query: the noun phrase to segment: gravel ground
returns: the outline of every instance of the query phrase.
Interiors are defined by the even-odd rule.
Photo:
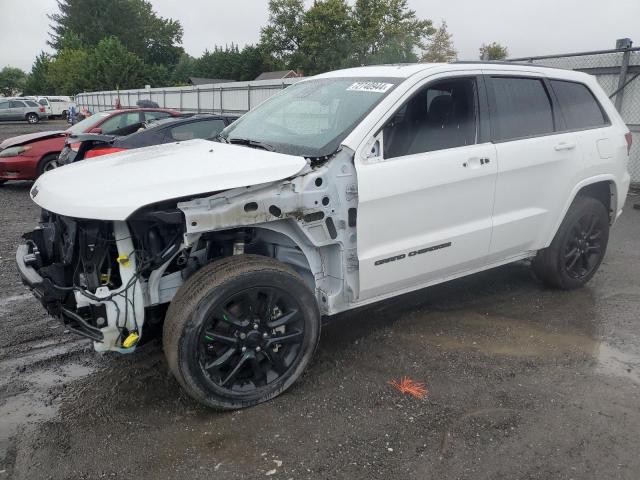
[[[28,198],[29,182],[1,186],[0,283],[0,479],[186,478],[379,479],[640,479],[640,330],[637,323],[640,310],[640,213],[629,204],[614,230],[605,262],[588,287],[570,293],[545,289],[521,262],[340,315],[325,326],[317,355],[305,375],[289,392],[264,405],[243,411],[221,413],[204,409],[184,395],[168,371],[159,343],[152,342],[131,356],[94,353],[89,342],[64,333],[20,284],[12,258],[21,233],[33,226],[38,213]],[[422,400],[401,395],[387,384],[405,375],[425,383],[429,394]],[[0,139],[26,131],[30,126],[0,125]]]

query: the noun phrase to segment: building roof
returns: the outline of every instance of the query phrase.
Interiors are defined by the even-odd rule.
[[[235,80],[225,79],[210,78],[198,77],[189,77],[189,83],[192,85],[202,85],[206,84],[225,83],[235,82]]]
[[[284,70],[280,71],[264,72],[254,79],[257,80],[272,80],[290,78],[294,78],[300,76],[296,71],[292,70]]]

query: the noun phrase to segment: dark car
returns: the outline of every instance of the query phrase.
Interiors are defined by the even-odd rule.
[[[92,134],[80,134],[70,136],[67,140],[64,149],[58,159],[58,165],[64,165],[78,161],[124,150],[194,139],[214,139],[227,126],[237,120],[238,116],[202,114],[186,117],[161,119],[145,125],[144,129],[125,136]]]
[[[117,135],[129,134],[138,130],[143,123],[155,119],[182,116],[177,110],[140,108],[136,109],[107,111],[97,113],[70,127],[64,131],[52,131],[36,132],[7,139],[0,143],[0,185],[11,180],[32,180],[57,166],[57,158],[64,147],[66,136],[84,133],[95,133]]]

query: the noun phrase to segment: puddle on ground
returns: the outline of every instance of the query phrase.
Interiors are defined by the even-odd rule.
[[[1,386],[0,393],[0,462],[6,457],[10,444],[10,438],[16,433],[18,428],[26,424],[51,419],[56,415],[58,408],[57,396],[63,392],[64,385],[72,381],[86,376],[93,372],[92,368],[74,363],[69,363],[52,369],[39,370],[27,373],[19,373],[19,381],[13,380],[10,384],[14,385],[19,382],[18,391],[8,391],[7,387],[8,383]]]
[[[456,313],[453,317],[449,312],[435,312],[406,319],[411,323],[410,328],[404,330],[396,329],[394,336],[401,335],[405,341],[413,341],[446,351],[472,351],[487,355],[494,355],[518,358],[536,358],[546,362],[553,362],[562,358],[593,359],[597,362],[596,372],[601,374],[622,377],[640,385],[640,354],[621,350],[588,334],[574,330],[548,327],[523,320],[468,311]]]

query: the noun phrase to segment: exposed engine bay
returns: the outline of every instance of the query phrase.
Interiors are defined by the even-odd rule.
[[[205,197],[171,200],[141,208],[124,221],[78,219],[43,211],[39,227],[24,235],[25,243],[19,247],[16,258],[24,282],[29,285],[50,314],[62,320],[68,329],[92,339],[97,351],[132,352],[143,338],[143,331],[161,324],[168,305],[178,290],[191,275],[210,262],[226,257],[247,253],[272,257],[292,266],[316,294],[321,311],[334,313],[344,309],[357,298],[356,208],[357,192],[352,152],[346,149],[290,180],[219,192]]]

